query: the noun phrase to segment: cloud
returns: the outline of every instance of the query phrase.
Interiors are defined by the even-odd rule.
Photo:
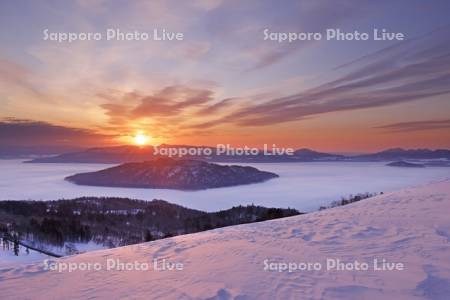
[[[193,60],[193,61],[202,59],[211,49],[211,43],[206,41],[185,41],[177,47],[176,47],[171,51],[166,53],[165,56],[171,59],[181,60],[182,59],[187,60],[185,61]]]
[[[137,93],[126,93],[117,99],[115,94],[112,96],[106,93],[99,94],[101,97],[109,101],[101,105],[112,122],[118,119],[126,120],[132,118],[174,117],[194,108],[202,107],[204,111],[210,110],[211,111],[227,106],[227,102],[232,99],[225,99],[223,103],[218,103],[211,106],[204,106],[213,100],[213,90],[205,89],[192,88],[181,85],[171,85],[163,88],[150,95],[144,95]]]
[[[307,1],[291,1],[285,2],[281,5],[272,1],[250,1],[240,2],[238,6],[233,1],[225,2],[209,18],[207,25],[208,30],[215,36],[219,36],[224,40],[233,40],[232,45],[225,45],[225,50],[234,54],[227,59],[227,64],[236,66],[246,72],[258,71],[276,64],[311,46],[321,42],[315,41],[298,41],[290,43],[280,43],[276,41],[264,40],[264,30],[268,29],[270,33],[305,32],[324,32],[328,28],[336,28],[353,19],[367,16],[374,4],[367,0],[356,1],[343,1],[338,5],[329,0]],[[383,7],[379,0],[376,5]]]
[[[137,130],[143,130],[154,138],[159,137],[158,141],[163,141],[167,138],[174,138],[179,137],[212,135],[214,130],[208,130],[201,127],[195,129],[195,122],[198,120],[206,120],[217,116],[226,115],[241,104],[243,99],[238,97],[221,99],[221,100],[216,99],[214,87],[210,83],[208,88],[200,88],[183,85],[170,85],[157,90],[155,92],[146,94],[138,92],[128,93],[122,93],[122,96],[117,90],[109,90],[98,95],[107,101],[101,105],[107,117],[109,125],[103,128],[116,132],[120,132],[126,135],[132,134]]]
[[[213,93],[211,90],[190,88],[183,86],[169,86],[162,89],[155,94],[143,97],[140,104],[132,110],[132,115],[136,117],[168,116],[172,116],[180,114],[182,111],[198,105],[204,104],[212,100]]]
[[[185,85],[170,85],[157,90],[152,93],[146,94],[138,92],[120,94],[119,92],[113,90],[98,94],[101,98],[108,101],[100,105],[107,117],[110,129],[126,134],[138,129],[145,130],[154,137],[157,136],[161,137],[187,135],[192,131],[189,124],[194,117],[205,116],[214,113],[220,113],[232,105],[234,99],[227,99],[217,102],[214,98],[214,90],[207,88],[203,88],[189,87]]]
[[[404,122],[396,123],[375,127],[375,128],[384,130],[388,132],[405,132],[422,131],[429,130],[446,129],[450,129],[450,118],[445,120],[432,120],[418,121]]]
[[[202,123],[195,126],[197,128],[206,128],[226,123],[231,123],[244,126],[264,126],[300,120],[309,116],[335,112],[377,107],[418,100],[450,93],[450,50],[449,27],[432,33],[428,36],[412,41],[405,42],[395,47],[390,47],[374,56],[369,56],[357,62],[357,66],[345,74],[321,85],[292,95],[273,99],[263,103],[251,104],[224,117]]]
[[[217,8],[221,5],[223,1],[221,0],[194,0],[192,3],[192,5],[199,8],[203,10],[208,10],[206,11],[212,10]]]
[[[87,11],[92,12],[100,13],[104,13],[106,10],[106,0],[77,0],[76,2],[79,6]]]
[[[3,89],[6,90],[12,90],[12,89],[25,92],[29,95],[35,97],[41,97],[41,94],[36,88],[30,81],[30,77],[32,76],[32,72],[29,69],[22,65],[1,57],[0,58],[0,87],[4,86]]]
[[[111,144],[115,136],[98,133],[94,130],[68,127],[56,125],[45,122],[31,120],[10,118],[6,118],[0,121],[0,144],[5,147],[19,146],[26,147],[51,146],[66,147],[85,147],[95,145],[104,145]]]
[[[104,93],[100,94],[101,97],[109,101],[101,105],[107,115],[110,119],[111,124],[118,120],[127,120],[131,119],[148,118],[175,117],[193,108],[200,107],[213,100],[214,91],[207,89],[201,89],[193,88],[181,85],[172,85],[161,89],[152,94],[144,95],[136,92],[130,93],[124,93],[118,100],[116,91],[111,95]]]
[[[198,115],[205,116],[220,112],[221,111],[225,108],[229,107],[239,98],[227,98],[223,100],[221,100],[221,101],[203,108],[195,113]]]

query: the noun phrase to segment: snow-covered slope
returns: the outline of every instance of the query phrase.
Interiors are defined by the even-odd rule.
[[[115,249],[97,251],[57,260],[60,268],[66,263],[96,263],[99,270],[64,272],[45,270],[43,264],[0,270],[0,297],[18,299],[117,299],[121,298],[142,299],[450,299],[450,181],[404,190],[379,196],[346,206],[280,220],[237,226]],[[150,269],[146,271],[127,271],[107,270],[107,260],[112,261],[150,263]],[[323,266],[321,270],[284,271],[264,270],[270,263],[270,270],[285,265],[274,263],[294,263],[312,263]],[[334,262],[338,259],[356,267],[355,261],[368,264],[370,270],[364,271],[327,269],[326,261]],[[154,270],[151,261],[156,258],[183,264],[183,270]],[[404,270],[380,271],[373,268],[373,259],[384,260],[396,264],[397,269],[403,264]]]

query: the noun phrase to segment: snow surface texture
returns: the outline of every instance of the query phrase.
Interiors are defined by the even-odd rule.
[[[346,206],[279,220],[236,226],[114,249],[96,251],[56,260],[60,263],[104,263],[108,259],[118,259],[124,262],[151,262],[154,257],[184,264],[182,271],[107,271],[105,266],[101,271],[78,271],[70,272],[45,271],[42,264],[29,265],[17,268],[0,270],[0,287],[2,299],[217,299],[450,299],[450,181],[445,181],[403,190],[379,196]],[[402,271],[349,271],[325,270],[326,258],[350,262],[372,262],[374,258],[403,263],[406,268]],[[264,270],[264,262],[267,258],[272,262],[321,262],[325,268],[318,271],[305,271],[283,272]]]

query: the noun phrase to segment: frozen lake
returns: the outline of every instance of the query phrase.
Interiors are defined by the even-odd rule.
[[[259,169],[278,173],[280,177],[263,183],[198,191],[181,191],[161,189],[145,189],[78,186],[62,180],[67,176],[75,173],[99,170],[111,166],[103,164],[26,164],[19,160],[0,160],[0,200],[54,200],[64,198],[68,199],[83,196],[111,196],[126,197],[146,200],[161,199],[191,208],[209,211],[231,208],[233,206],[251,204],[273,207],[290,207],[305,211],[315,210],[321,205],[325,205],[344,196],[365,192],[385,192],[423,183],[450,178],[450,168],[440,167],[416,168],[402,168],[388,167],[383,163],[347,162],[282,163],[264,164],[240,164],[253,166]]]

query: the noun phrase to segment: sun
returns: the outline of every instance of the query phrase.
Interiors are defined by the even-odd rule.
[[[150,141],[151,137],[140,131],[136,133],[136,134],[133,138],[134,143],[139,146],[143,146],[147,144]]]

